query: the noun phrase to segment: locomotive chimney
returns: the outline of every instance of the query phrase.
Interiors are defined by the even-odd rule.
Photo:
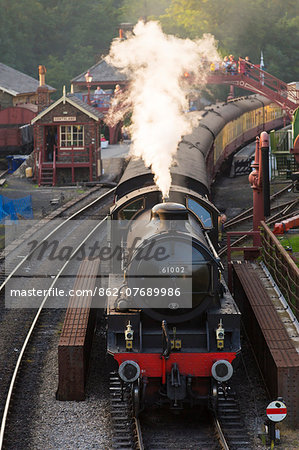
[[[185,229],[185,223],[188,219],[188,211],[184,205],[176,203],[171,202],[167,203],[160,203],[156,205],[152,208],[151,215],[151,220],[159,219],[161,229],[165,230],[174,229],[178,230],[178,226],[180,228]],[[181,224],[181,226],[178,225]]]

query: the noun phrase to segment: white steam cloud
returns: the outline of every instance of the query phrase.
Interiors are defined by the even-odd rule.
[[[186,71],[194,77],[193,84],[203,85],[210,67],[211,62],[220,60],[216,47],[214,37],[210,35],[204,35],[203,39],[193,41],[189,39],[180,39],[171,35],[165,35],[157,22],[150,22],[146,23],[139,21],[132,33],[126,40],[113,40],[109,54],[106,58],[107,62],[126,74],[130,82],[127,90],[121,95],[115,96],[115,103],[110,110],[107,119],[108,123],[117,123],[130,109],[132,113],[132,123],[129,130],[132,137],[131,154],[137,157],[141,157],[147,167],[151,167],[157,185],[162,192],[163,196],[168,196],[171,183],[170,168],[177,150],[178,143],[183,135],[188,134],[192,131],[192,126],[187,112],[188,106],[187,95],[192,86],[183,79]]]

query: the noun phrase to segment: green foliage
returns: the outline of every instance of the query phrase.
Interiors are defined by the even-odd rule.
[[[261,51],[263,51],[266,70],[270,73],[287,82],[299,80],[299,67],[297,63],[299,56],[299,49],[297,44],[299,39],[299,12],[297,0],[286,0],[282,2],[278,0],[219,0],[172,0],[164,15],[160,17],[164,29],[169,33],[175,33],[182,37],[188,37],[192,38],[199,37],[208,32],[214,35],[219,44],[219,49],[222,55],[233,53],[235,57],[248,55],[254,63],[259,64]]]
[[[1,62],[17,69],[36,78],[38,77],[38,65],[45,65],[47,69],[47,83],[58,89],[58,96],[61,95],[62,86],[69,83],[72,78],[89,66],[95,63],[103,54],[108,52],[111,41],[117,34],[120,12],[119,8],[123,2],[116,0],[86,0],[82,3],[75,0],[0,0],[0,32]]]
[[[148,20],[149,19],[157,18],[164,13],[166,8],[168,7],[172,0],[124,0],[120,9],[122,21],[134,24],[141,18]]]
[[[118,35],[118,25],[122,22],[136,23],[140,17],[153,18],[160,21],[165,31],[182,37],[197,38],[208,32],[215,36],[222,56],[233,53],[235,57],[248,55],[254,63],[259,63],[262,49],[267,71],[286,82],[299,80],[299,46],[299,19],[298,0],[234,0],[86,0],[81,2],[77,0],[0,0],[0,34],[1,62],[37,78],[39,63],[47,67],[47,82],[58,89],[57,97],[61,95],[61,89],[64,84],[68,85],[71,79],[99,60],[103,54],[107,54],[112,39]],[[210,96],[222,97],[222,89],[210,88]]]

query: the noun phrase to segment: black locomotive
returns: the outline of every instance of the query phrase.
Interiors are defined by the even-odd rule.
[[[231,378],[233,371],[232,363],[240,351],[240,313],[224,282],[222,275],[222,266],[217,254],[219,212],[209,199],[209,184],[204,153],[184,140],[180,144],[171,172],[172,182],[168,198],[164,199],[154,183],[152,172],[146,168],[141,160],[131,160],[116,190],[115,202],[110,215],[110,245],[120,248],[119,257],[113,259],[109,281],[111,295],[108,299],[107,312],[107,350],[116,363],[120,378],[131,385],[136,413],[147,404],[169,404],[173,408],[181,408],[187,405],[206,404],[217,399],[217,384],[225,384]]]

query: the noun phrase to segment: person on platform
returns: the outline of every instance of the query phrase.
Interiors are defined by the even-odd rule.
[[[229,62],[228,56],[225,56],[223,60],[222,65],[223,72],[227,73],[228,69],[228,60]]]
[[[103,101],[103,97],[102,97],[105,92],[100,86],[97,86],[97,87],[94,93],[94,106],[98,106],[98,107],[102,105]]]
[[[233,75],[235,75],[237,72],[237,62],[235,60],[233,55],[231,55],[233,54],[229,55],[228,68],[228,72],[232,74]]]
[[[114,95],[117,95],[121,93],[121,89],[119,84],[116,84],[114,91]]]
[[[111,103],[113,107],[117,106],[119,99],[119,97],[122,92],[122,91],[119,84],[116,84],[113,94],[113,98]]]
[[[247,75],[248,76],[250,72],[250,69],[252,66],[251,62],[248,56],[246,56],[245,59],[245,73],[244,71],[245,75]]]

